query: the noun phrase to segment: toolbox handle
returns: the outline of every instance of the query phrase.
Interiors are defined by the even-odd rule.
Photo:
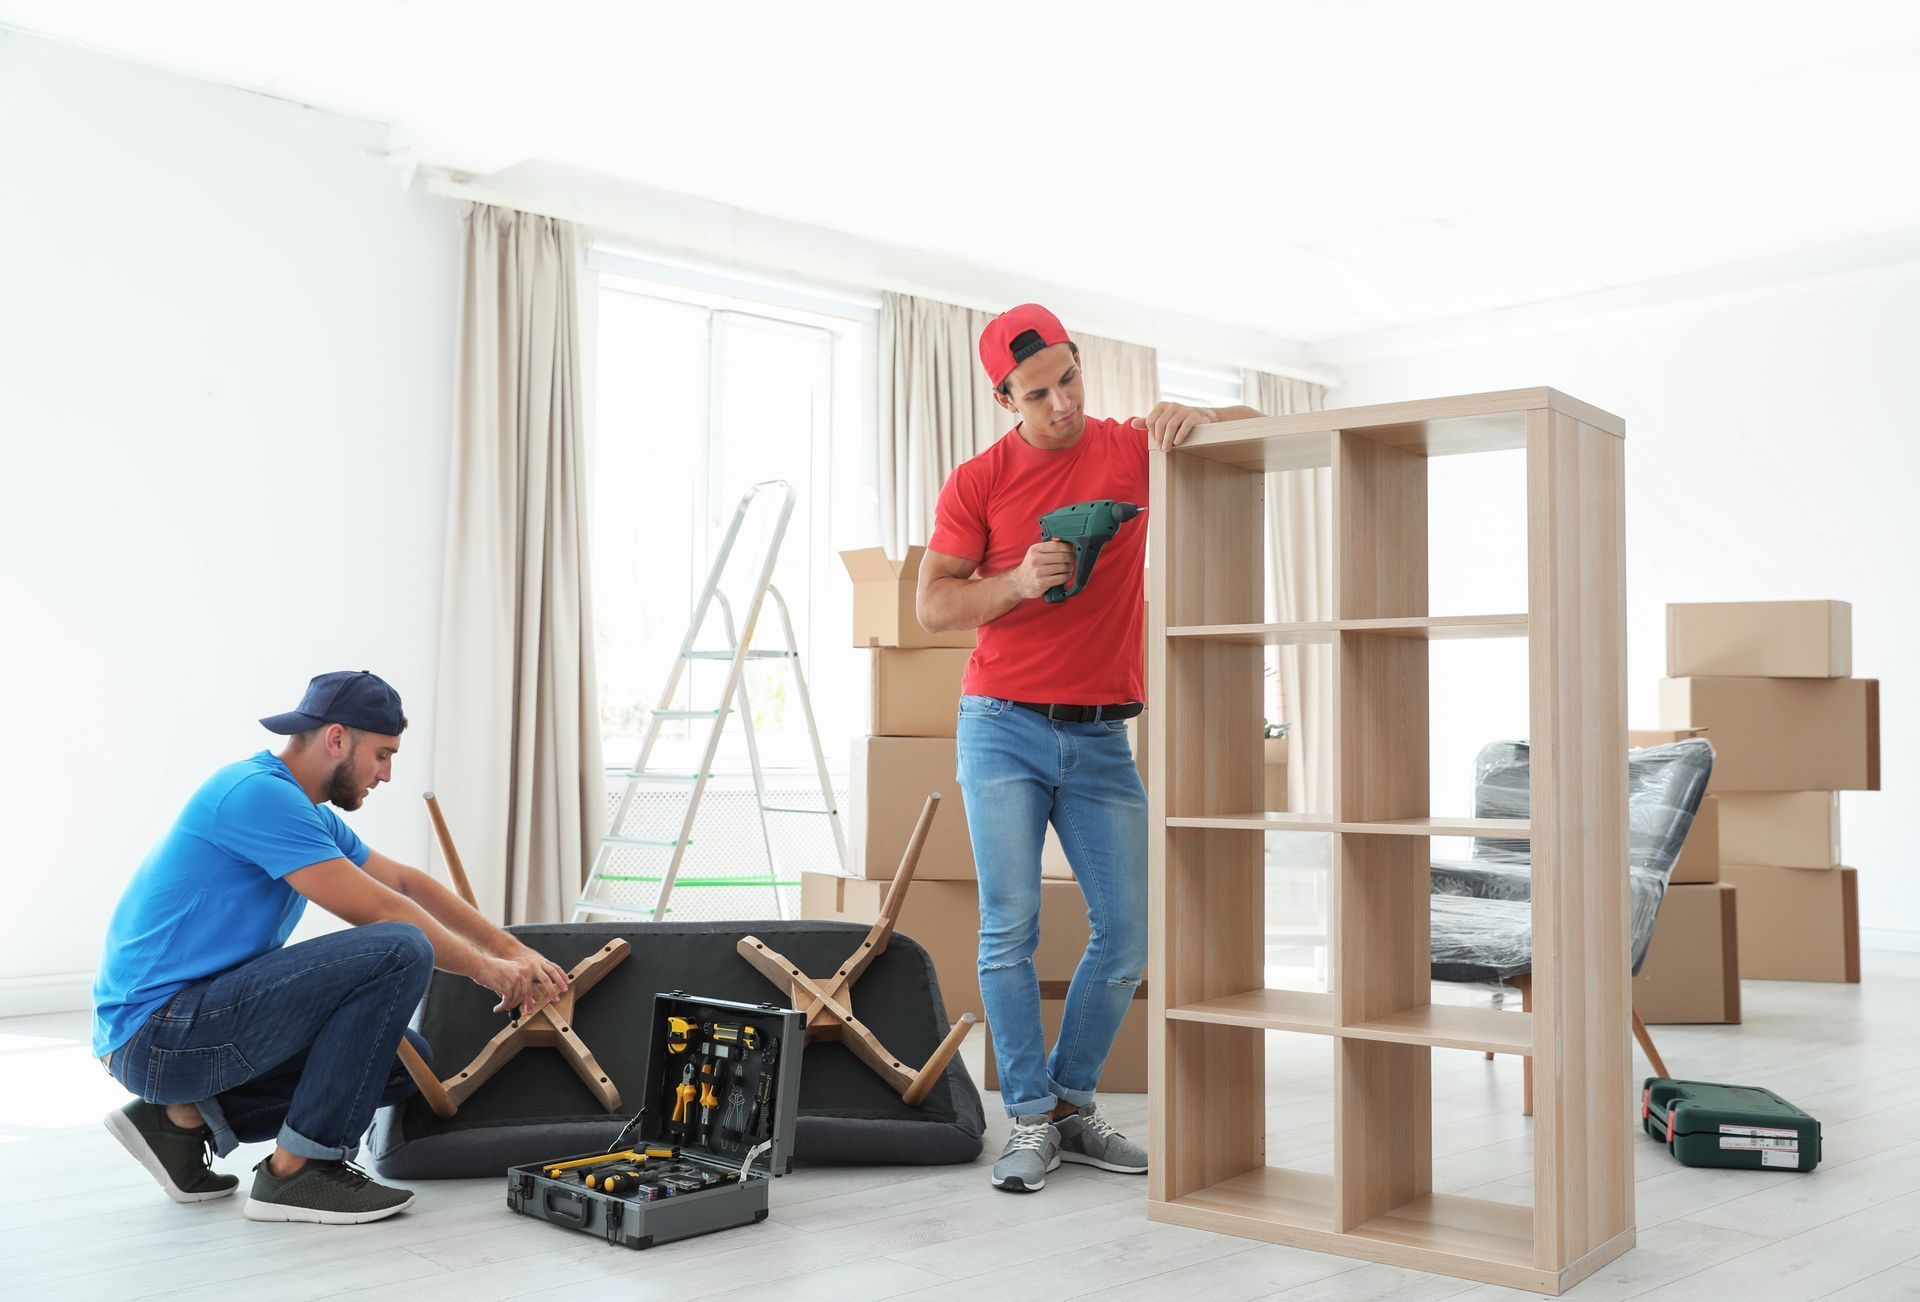
[[[589,1215],[589,1204],[583,1196],[559,1189],[548,1188],[543,1191],[543,1213],[549,1221],[584,1229]],[[555,1207],[556,1195],[575,1204],[572,1210],[562,1210]]]

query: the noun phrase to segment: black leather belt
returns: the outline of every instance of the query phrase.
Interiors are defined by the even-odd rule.
[[[1145,708],[1142,702],[1095,706],[1033,703],[1021,701],[1010,701],[1013,705],[1047,716],[1050,720],[1076,722],[1091,722],[1129,719],[1140,715]]]

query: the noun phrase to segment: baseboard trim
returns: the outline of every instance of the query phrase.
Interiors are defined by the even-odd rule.
[[[87,1010],[91,1009],[94,974],[89,971],[0,978],[0,1018]]]
[[[1906,929],[1861,927],[1859,931],[1861,949],[1902,952],[1920,952],[1920,931]]]

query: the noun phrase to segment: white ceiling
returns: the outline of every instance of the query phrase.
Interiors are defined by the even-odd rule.
[[[629,0],[339,0],[302,4],[241,0],[0,0],[0,23],[384,124],[422,160],[484,173],[538,158],[1308,343],[1579,293],[1920,226],[1920,3],[1584,3],[1387,0],[1185,0],[1181,4],[747,0],[666,5]]]

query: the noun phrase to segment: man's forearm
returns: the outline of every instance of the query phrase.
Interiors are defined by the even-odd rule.
[[[381,921],[409,922],[423,931],[434,951],[436,969],[476,979],[482,970],[489,953],[474,942],[444,925],[419,902],[408,895],[395,892],[382,892],[389,904],[379,910],[381,916],[348,920],[360,924]]]
[[[1019,592],[1014,571],[1006,571],[988,578],[947,578],[934,580],[928,587],[920,616],[924,627],[934,633],[977,628],[998,618],[1014,608],[1024,599]]]
[[[505,956],[520,943],[509,934],[489,922],[462,898],[427,874],[416,869],[408,869],[402,879],[406,896],[445,927],[483,953],[498,957]]]

